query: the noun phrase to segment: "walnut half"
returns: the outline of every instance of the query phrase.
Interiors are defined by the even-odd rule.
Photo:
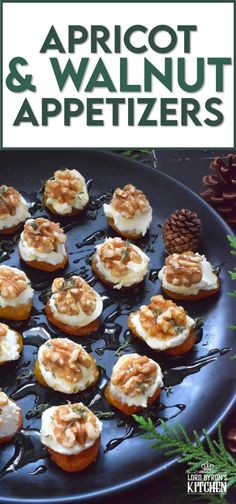
[[[149,202],[143,192],[131,184],[127,184],[129,185],[125,185],[123,189],[117,188],[114,193],[111,202],[111,206],[122,215],[125,219],[131,219],[136,216],[140,215],[146,212],[149,208]]]
[[[0,217],[3,217],[9,215],[15,215],[16,211],[16,207],[19,205],[20,201],[20,193],[13,188],[5,185],[1,185],[0,188]]]
[[[71,315],[78,315],[81,310],[87,315],[91,315],[94,311],[96,307],[96,294],[93,289],[89,286],[85,280],[79,276],[72,276],[68,279],[60,278],[56,278],[53,282],[52,287],[53,297],[55,301],[56,306],[59,313]]]
[[[202,278],[202,272],[201,265],[202,257],[195,254],[191,251],[180,254],[174,254],[167,257],[165,263],[165,272],[166,278],[168,282],[174,285],[179,286],[191,287],[192,285],[200,282]]]
[[[112,385],[120,387],[123,393],[131,397],[138,396],[136,395],[143,394],[154,383],[156,378],[157,368],[156,363],[147,357],[145,356],[140,356],[137,354],[130,354],[120,358],[117,363],[111,377],[111,381]]]
[[[54,412],[53,417],[53,432],[58,442],[63,446],[67,448],[71,448],[77,444],[84,445],[88,439],[95,441],[99,436],[100,432],[96,417],[83,403],[75,403],[66,405],[58,406]]]
[[[35,219],[31,219],[27,221],[24,227],[23,235],[28,245],[36,249],[40,252],[44,253],[48,253],[58,250],[58,245],[65,243],[66,237],[59,223],[55,223],[44,218],[37,218]]]
[[[46,369],[52,372],[58,377],[75,383],[82,378],[82,374],[81,365],[88,369],[89,367],[94,368],[94,361],[84,349],[81,345],[75,343],[66,338],[55,338],[45,343],[42,358],[42,362]],[[92,373],[93,375],[93,368]]]
[[[142,306],[139,310],[139,316],[140,322],[143,327],[151,337],[155,337],[164,340],[171,337],[174,337],[185,328],[187,320],[187,316],[183,307],[176,305],[173,301],[164,299],[160,294],[151,298],[151,304]]]
[[[67,203],[72,206],[75,202],[76,196],[80,193],[84,192],[83,178],[76,170],[62,169],[55,172],[53,178],[48,180],[45,185],[45,194],[46,196],[56,200],[60,203]]]
[[[29,281],[24,273],[19,270],[11,267],[0,266],[0,294],[3,298],[8,299],[13,299],[19,296],[29,285]]]

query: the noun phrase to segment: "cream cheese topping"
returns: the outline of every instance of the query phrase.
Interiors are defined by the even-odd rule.
[[[212,266],[209,262],[204,255],[200,256],[197,252],[196,256],[201,257],[201,260],[200,264],[202,272],[202,278],[200,282],[192,284],[190,287],[182,286],[178,286],[168,282],[166,278],[165,270],[166,272],[166,265],[161,269],[158,276],[161,281],[163,287],[168,290],[179,294],[188,295],[197,295],[200,290],[213,290],[217,288],[218,282],[218,276],[214,272]]]
[[[39,252],[35,247],[29,246],[27,242],[24,238],[24,234],[22,231],[19,243],[19,248],[20,254],[23,260],[27,262],[36,261],[41,262],[45,262],[49,264],[56,265],[62,263],[64,259],[67,254],[65,245],[59,243],[57,246],[58,251],[54,251],[47,253]]]
[[[19,425],[19,419],[20,409],[18,405],[14,402],[12,400],[8,399],[7,405],[1,406],[0,421],[0,439],[2,438],[14,436],[18,429]]]
[[[140,337],[146,342],[149,347],[155,350],[159,350],[163,351],[169,348],[177,347],[184,343],[187,339],[191,330],[195,323],[193,319],[187,315],[186,318],[186,326],[180,333],[173,337],[173,336],[169,337],[165,339],[160,339],[156,337],[151,336],[143,327],[140,321],[140,315],[138,311],[131,314],[131,321]],[[158,319],[164,318],[162,316],[167,314],[169,310],[165,310],[164,314],[159,315]]]
[[[7,333],[5,336],[1,336],[0,339],[0,363],[3,363],[16,360],[20,357],[19,348],[18,336],[16,332],[14,331],[9,328],[7,329]]]
[[[118,230],[125,232],[134,232],[143,236],[145,235],[150,225],[152,218],[152,209],[153,208],[149,207],[148,211],[147,211],[132,218],[128,219],[124,217],[116,210],[115,210],[111,204],[104,204],[103,206],[105,214],[107,218],[113,218],[114,223]]]
[[[88,448],[94,445],[95,441],[87,437],[84,445],[81,445],[78,441],[74,447],[68,448],[59,443],[56,438],[53,431],[53,424],[54,426],[53,415],[57,407],[53,406],[43,412],[42,416],[41,433],[41,437],[42,443],[56,452],[61,453],[67,455],[76,455],[82,452]],[[96,424],[100,434],[102,430],[102,423],[96,416]]]
[[[19,204],[16,208],[16,212],[15,215],[6,215],[0,216],[0,230],[7,228],[10,228],[20,223],[25,221],[30,215],[28,209],[28,205],[24,197],[21,194]]]
[[[154,383],[143,393],[137,395],[133,397],[126,395],[122,390],[120,386],[114,385],[110,382],[110,390],[112,395],[117,397],[120,401],[130,406],[134,406],[147,407],[148,403],[148,399],[154,395],[157,389],[163,386],[163,379],[162,381],[163,375],[160,366],[154,360],[150,359],[153,362],[155,362],[156,368],[156,375]],[[122,361],[126,359],[127,355],[122,355],[117,362],[113,368],[113,372],[117,370]]]
[[[95,309],[91,315],[87,315],[80,307],[80,313],[77,315],[71,315],[60,313],[57,309],[55,299],[53,294],[49,301],[51,311],[56,319],[65,324],[73,326],[82,327],[86,326],[95,320],[101,315],[103,308],[103,301],[101,297],[98,293],[94,291],[96,296],[96,305]]]

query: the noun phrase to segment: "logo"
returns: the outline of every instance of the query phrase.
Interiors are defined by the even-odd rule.
[[[207,493],[214,494],[227,494],[227,474],[223,473],[219,473],[215,472],[214,468],[214,464],[207,461],[201,465],[201,469],[197,471],[191,473],[187,473],[187,494],[203,494]]]
[[[203,464],[202,463],[201,467],[203,470],[204,471],[209,472],[213,470],[214,468],[214,464],[212,464],[208,462],[207,462]]]

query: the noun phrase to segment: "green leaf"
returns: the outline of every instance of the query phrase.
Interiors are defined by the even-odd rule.
[[[236,238],[232,237],[234,236],[228,235],[227,234],[227,238],[230,243],[230,245],[231,247],[236,249]]]

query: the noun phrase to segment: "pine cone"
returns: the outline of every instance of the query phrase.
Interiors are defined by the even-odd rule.
[[[233,412],[227,420],[224,425],[223,432],[223,436],[225,444],[228,450],[230,451],[234,458],[236,458],[236,413],[234,410]]]
[[[163,238],[167,252],[170,254],[175,253],[180,253],[188,251],[196,252],[199,242],[201,227],[201,221],[198,217],[196,213],[190,210],[186,209],[181,209],[174,212],[165,223],[163,227]]]
[[[232,228],[236,229],[236,154],[230,154],[225,158],[216,157],[212,163],[211,161],[210,168],[215,172],[211,175],[207,175],[203,177],[203,183],[208,189],[204,192],[200,195],[212,206],[216,209]]]

